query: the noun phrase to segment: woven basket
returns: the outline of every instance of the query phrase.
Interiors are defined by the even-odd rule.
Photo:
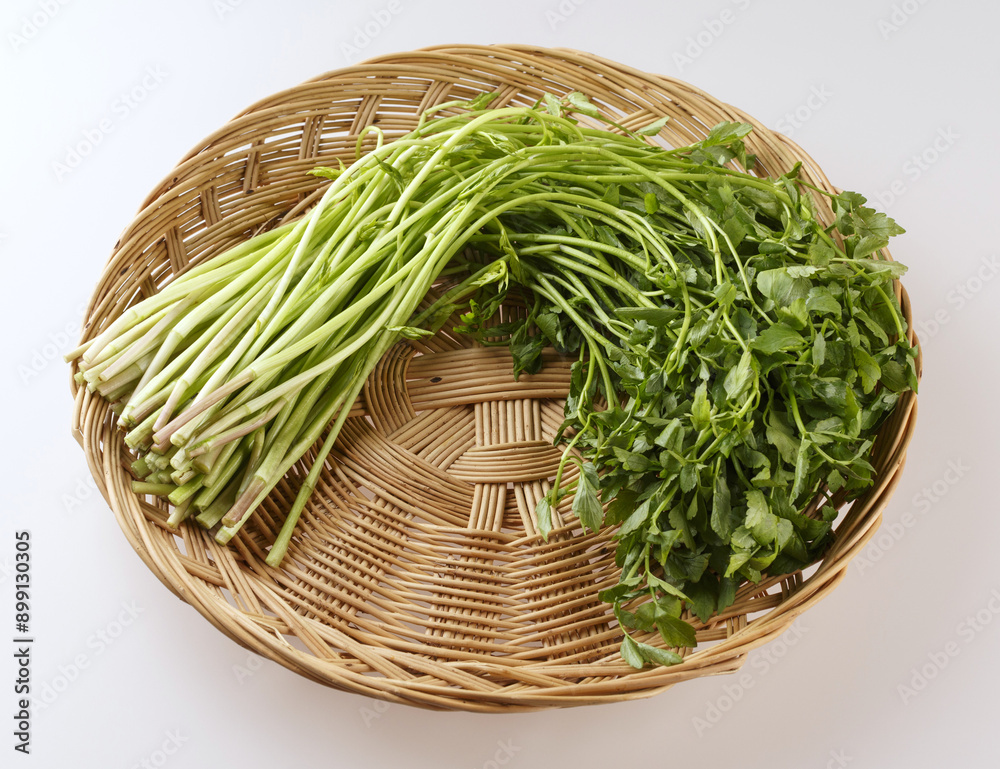
[[[750,650],[776,637],[843,578],[849,562],[875,533],[903,466],[916,415],[916,397],[907,392],[881,431],[874,450],[877,483],[837,521],[833,546],[811,570],[742,586],[732,607],[697,628],[699,647],[677,666],[634,671],[619,656],[620,631],[597,591],[618,582],[609,532],[586,535],[565,508],[547,543],[537,535],[532,510],[553,475],[560,452],[551,445],[568,388],[568,366],[554,357],[539,375],[513,380],[509,353],[442,333],[426,341],[400,344],[383,359],[357,402],[300,522],[283,569],[270,569],[263,560],[309,463],[309,456],[289,473],[228,548],[194,524],[168,531],[166,502],[131,492],[130,457],[107,403],[75,386],[74,427],[98,484],[134,549],[161,581],[235,641],[317,682],[377,698],[427,707],[496,712],[589,704],[646,697],[685,679],[738,670]],[[802,160],[804,177],[822,189],[834,189],[815,163],[791,141],[687,84],[570,50],[514,46],[449,46],[387,56],[328,74],[258,102],[196,147],[149,197],[114,249],[87,311],[85,338],[93,337],[131,305],[154,292],[183,270],[307,209],[324,183],[306,171],[353,157],[358,132],[375,123],[392,139],[413,129],[421,112],[435,104],[497,90],[495,106],[532,104],[545,92],[561,95],[577,89],[625,127],[639,128],[666,114],[671,118],[660,137],[669,145],[689,144],[721,120],[746,120],[756,127],[748,142],[766,174],[780,174]],[[911,318],[906,293],[896,285],[905,315]]]

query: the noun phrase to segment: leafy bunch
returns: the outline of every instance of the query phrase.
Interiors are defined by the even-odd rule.
[[[673,152],[647,145],[637,137],[619,137],[604,155],[582,146],[580,160],[536,183],[550,195],[497,216],[475,240],[479,247],[507,259],[514,282],[529,289],[533,302],[526,319],[491,328],[484,322],[504,296],[493,283],[463,320],[484,343],[509,345],[517,372],[537,372],[545,345],[576,356],[560,439],[568,448],[563,460],[579,464],[578,479],[541,500],[537,509],[540,530],[550,531],[553,506],[572,494],[572,509],[587,529],[615,526],[620,583],[603,593],[626,632],[621,654],[635,667],[680,662],[677,652],[637,641],[627,631],[659,632],[667,648],[694,647],[695,634],[683,611],[705,621],[731,604],[740,583],[798,571],[816,560],[828,545],[838,505],[870,486],[874,470],[868,459],[877,429],[904,390],[916,388],[915,355],[892,284],[906,269],[879,252],[902,229],[855,192],[831,196],[835,222],[824,225],[799,167],[776,179],[763,179],[728,167],[732,161],[753,167],[743,141],[751,126],[726,122],[697,144]]]

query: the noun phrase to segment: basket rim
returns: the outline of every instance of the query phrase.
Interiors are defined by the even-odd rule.
[[[526,687],[513,691],[458,689],[445,683],[372,676],[338,660],[324,660],[287,643],[272,623],[240,609],[214,594],[179,553],[173,558],[156,538],[160,522],[151,519],[125,484],[115,452],[108,450],[116,436],[109,406],[71,381],[75,405],[72,429],[83,446],[93,475],[133,549],[162,583],[234,641],[319,683],[391,701],[437,709],[460,709],[485,712],[529,710],[625,700],[654,695],[683,680],[705,674],[706,664],[712,673],[738,671],[750,650],[772,641],[846,576],[847,566],[878,530],[883,509],[899,481],[917,415],[917,394],[907,391],[896,406],[894,418],[900,423],[887,450],[886,471],[879,473],[875,484],[838,517],[834,547],[816,563],[816,570],[763,616],[734,629],[727,639],[716,641],[704,651],[694,651],[677,666],[636,671],[624,664],[601,664],[604,677],[617,679],[615,684],[565,684],[562,688]],[[313,86],[323,86],[375,72],[408,71],[410,59],[444,60],[456,63],[472,58],[479,62],[491,55],[532,55],[615,72],[667,89],[675,88],[720,106],[736,119],[751,123],[756,130],[781,143],[828,187],[833,188],[816,162],[794,142],[771,131],[749,115],[678,79],[647,73],[599,56],[570,49],[517,44],[488,46],[440,45],[374,57],[346,68],[330,71],[259,100],[192,147],[146,198],[114,247],[105,272],[116,266],[115,256],[128,250],[143,221],[161,211],[172,190],[209,157],[217,156],[216,144],[254,125],[263,116],[281,114],[280,102]],[[91,331],[91,321],[106,300],[103,276],[87,307],[84,337]],[[909,297],[897,281],[898,296],[914,342]],[[357,642],[345,636],[335,639],[345,650],[359,646]],[[263,580],[251,581],[253,590],[264,595],[270,588]],[[328,626],[321,631],[336,637],[339,631]],[[918,347],[917,372],[922,370],[922,352]],[[365,649],[358,649],[359,659],[364,659]],[[454,675],[464,668],[456,662]],[[486,671],[487,662],[474,666]]]

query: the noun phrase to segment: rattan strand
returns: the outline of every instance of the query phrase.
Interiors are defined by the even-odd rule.
[[[228,548],[194,525],[168,531],[166,503],[131,492],[128,454],[106,403],[75,386],[74,428],[99,486],[135,551],[164,584],[235,641],[317,682],[381,699],[426,707],[494,712],[599,703],[649,696],[686,679],[738,670],[750,650],[773,639],[842,580],[849,563],[875,532],[902,470],[916,415],[916,398],[908,392],[881,431],[874,455],[878,482],[839,518],[834,544],[821,562],[809,571],[742,587],[733,606],[698,628],[699,647],[678,666],[634,671],[618,656],[619,631],[596,591],[617,582],[610,533],[584,534],[564,504],[556,515],[559,526],[546,543],[537,536],[533,508],[550,483],[559,455],[551,445],[568,385],[568,365],[553,356],[540,374],[514,382],[507,352],[475,347],[465,338],[442,333],[432,339],[396,346],[368,381],[304,514],[282,570],[269,568],[263,560],[309,463],[307,456],[274,491]],[[664,115],[671,117],[660,137],[669,145],[688,144],[721,120],[747,120],[756,126],[749,142],[766,173],[779,174],[801,160],[805,178],[823,189],[834,189],[814,161],[794,143],[690,85],[572,50],[513,46],[447,46],[387,56],[321,76],[255,104],[197,146],[150,196],[115,246],[86,313],[85,339],[95,335],[130,305],[156,291],[180,271],[310,207],[322,182],[305,172],[352,156],[359,131],[375,123],[391,138],[413,129],[422,110],[443,102],[498,90],[495,106],[532,104],[546,91],[559,95],[579,89],[625,127],[638,128]],[[904,312],[910,318],[909,300],[897,284]]]

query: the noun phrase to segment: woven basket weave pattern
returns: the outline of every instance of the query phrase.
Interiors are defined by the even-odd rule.
[[[597,592],[618,582],[610,533],[584,534],[564,502],[555,513],[556,530],[546,543],[538,536],[533,509],[554,475],[561,451],[552,446],[569,382],[569,363],[549,354],[541,373],[514,381],[507,350],[477,347],[464,336],[444,332],[423,341],[401,343],[385,356],[366,384],[300,522],[283,569],[271,569],[263,561],[312,457],[294,467],[228,548],[194,524],[168,531],[164,501],[131,493],[128,452],[106,402],[77,388],[74,425],[96,479],[133,547],[162,582],[233,639],[313,680],[379,698],[429,707],[495,711],[587,704],[647,696],[685,679],[739,669],[748,650],[777,636],[843,578],[848,563],[875,531],[902,468],[916,413],[916,398],[907,392],[882,430],[875,448],[876,485],[838,521],[834,545],[807,579],[801,573],[742,587],[733,606],[698,629],[699,648],[678,666],[634,671],[618,656],[619,629]],[[578,52],[525,47],[463,46],[388,56],[318,78],[258,103],[196,147],[149,198],[116,245],[89,307],[85,337],[92,338],[126,309],[187,268],[308,209],[324,184],[307,171],[353,159],[358,136],[366,126],[377,125],[390,140],[413,129],[424,109],[496,90],[494,106],[531,105],[546,91],[559,95],[578,89],[625,128],[639,128],[666,114],[671,118],[660,137],[671,146],[697,141],[719,120],[747,120],[757,127],[748,142],[766,173],[780,174],[802,160],[804,177],[822,189],[834,189],[815,163],[789,140],[690,86]],[[905,292],[897,286],[905,315],[910,318]]]

